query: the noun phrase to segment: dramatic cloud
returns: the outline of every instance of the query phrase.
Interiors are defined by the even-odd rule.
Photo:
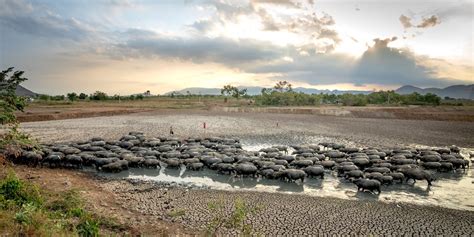
[[[279,47],[267,42],[251,40],[234,40],[223,38],[196,37],[190,38],[168,37],[145,31],[134,30],[126,33],[131,37],[126,43],[113,48],[114,53],[121,52],[125,58],[134,57],[169,59],[184,61],[190,61],[194,63],[216,63],[248,73],[277,75],[272,79],[279,80],[283,79],[298,82],[302,82],[312,85],[328,85],[338,83],[351,83],[357,85],[375,84],[388,86],[408,84],[418,86],[445,86],[455,83],[469,83],[465,81],[445,78],[441,80],[434,69],[419,63],[415,55],[407,49],[390,48],[389,44],[397,40],[397,37],[382,39],[374,39],[374,45],[368,48],[361,58],[356,60],[340,54],[322,54],[309,51],[304,54],[300,54],[304,49],[297,47]]]
[[[437,16],[433,15],[431,17],[427,18],[423,18],[422,22],[416,26],[419,28],[427,28],[435,26],[435,25],[440,24],[439,18]]]
[[[63,38],[77,41],[88,37],[94,32],[92,27],[74,18],[64,18],[49,11],[43,11],[35,9],[32,5],[22,1],[5,0],[0,1],[0,5],[2,5],[2,10],[0,10],[0,26],[22,33],[45,37]]]
[[[290,0],[251,0],[251,2],[255,4],[262,3],[274,4],[278,5],[282,5],[294,7],[299,7],[298,4]]]
[[[239,24],[243,19],[258,19],[262,26],[263,31],[286,33],[291,34],[293,38],[298,38],[304,40],[306,47],[312,44],[312,51],[321,52],[329,52],[335,48],[340,42],[340,38],[338,32],[332,28],[335,24],[333,17],[326,13],[317,14],[310,8],[302,8],[303,4],[308,4],[313,5],[312,1],[295,2],[291,1],[265,0],[253,0],[247,3],[235,4],[224,1],[211,1],[206,4],[215,9],[215,19],[205,19],[205,27],[203,27],[203,20],[198,20],[190,26],[203,33],[207,33],[204,30],[212,31],[212,29],[221,28],[227,28],[229,24]],[[292,12],[288,14],[285,8],[291,6]],[[275,6],[273,8],[267,5]]]
[[[112,53],[121,52],[126,57],[147,57],[151,58],[156,57],[191,61],[195,63],[200,63],[213,62],[223,64],[231,67],[256,61],[263,60],[269,60],[280,56],[280,51],[284,50],[275,46],[267,42],[263,42],[252,40],[235,40],[223,38],[193,37],[195,38],[168,37],[157,35],[150,37],[136,34],[139,31],[135,31],[135,35],[124,44],[118,44],[116,48],[112,48]],[[150,35],[149,31],[144,34]]]
[[[0,52],[0,67],[14,66],[30,72],[37,86],[43,88],[60,88],[65,91],[69,84],[76,86],[97,81],[97,85],[110,86],[117,77],[124,92],[128,90],[126,80],[139,91],[139,85],[152,86],[168,85],[167,89],[175,89],[194,80],[194,85],[219,86],[224,82],[245,85],[257,85],[271,84],[276,80],[287,80],[298,84],[318,86],[345,85],[373,85],[377,88],[390,88],[407,84],[418,86],[446,86],[452,84],[472,84],[472,35],[451,29],[467,29],[466,17],[472,20],[472,3],[462,4],[451,4],[426,10],[405,8],[386,13],[389,17],[370,16],[353,10],[353,3],[345,11],[336,4],[306,0],[260,0],[234,1],[220,0],[155,2],[123,0],[108,0],[99,2],[55,1],[0,0]],[[429,32],[429,37],[406,37],[402,34],[421,34],[434,25],[438,28]],[[431,55],[431,51],[444,53],[447,57],[441,59]],[[453,51],[464,53],[470,57],[452,60],[457,55]],[[377,14],[385,14],[386,5],[373,5],[381,7]],[[377,38],[385,35],[396,35],[404,39],[390,38]],[[397,16],[404,29],[404,33],[397,26]],[[80,80],[83,75],[86,80],[71,82],[70,78]],[[219,72],[212,75],[205,74],[206,71]],[[166,80],[173,77],[173,84]],[[433,42],[433,37],[441,39]]]
[[[436,15],[431,15],[433,16],[423,18],[420,23],[416,25],[417,28],[428,28],[433,27],[441,23],[439,19]],[[413,20],[412,19],[404,15],[400,15],[399,19],[403,27],[406,29],[413,27],[415,26],[410,22]]]
[[[411,19],[408,17],[404,15],[401,15],[399,19],[402,25],[405,29],[409,28],[413,26],[411,23]]]

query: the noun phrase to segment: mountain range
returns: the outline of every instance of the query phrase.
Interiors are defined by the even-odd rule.
[[[416,92],[421,94],[425,94],[430,93],[435,94],[443,98],[447,97],[461,99],[474,99],[474,84],[469,85],[455,85],[440,89],[441,88],[427,88],[423,89],[418,87],[412,86],[406,85],[408,86],[403,86],[394,91],[399,94],[410,94]]]
[[[38,94],[34,92],[30,91],[32,90],[27,89],[24,87],[20,85],[18,85],[15,91],[15,93],[17,96],[32,97],[36,97]]]
[[[396,93],[401,94],[410,94],[416,92],[422,94],[432,93],[437,95],[442,98],[447,97],[461,99],[474,99],[474,84],[469,85],[455,85],[444,88],[427,88],[423,89],[418,87],[407,85],[399,88],[395,90]],[[199,95],[221,95],[221,88],[210,88],[192,87],[176,91],[172,91],[165,94],[165,95],[169,95],[173,93],[178,94],[184,95],[188,94]],[[368,94],[374,91],[345,90],[322,90],[310,88],[299,87],[292,89],[297,92],[301,92],[309,94],[340,94],[348,93],[357,94]],[[262,87],[237,87],[240,89],[247,88],[247,95],[256,95],[261,94]]]
[[[176,91],[172,91],[164,94],[169,95],[173,93],[178,94],[184,95],[188,94],[199,95],[221,95],[221,88],[210,88],[192,87]],[[359,94],[368,94],[372,92],[372,91],[345,90],[322,90],[310,88],[297,87],[292,89],[296,92],[300,92],[308,94],[321,94],[319,93],[328,94],[342,94],[346,93]],[[259,95],[264,87],[248,87],[240,86],[239,89],[247,89],[247,95]]]
[[[433,93],[443,98],[447,97],[459,99],[469,99],[474,100],[474,84],[469,85],[455,85],[444,88],[421,88],[409,85],[403,86],[395,90],[396,93],[401,94],[410,94],[416,92],[422,94]],[[190,94],[197,95],[221,95],[221,88],[210,88],[192,87],[166,93],[164,95],[169,95],[173,93],[184,95]],[[359,94],[368,94],[374,91],[345,90],[322,90],[310,88],[298,87],[292,90],[309,94],[342,94],[346,93]],[[20,85],[16,89],[16,94],[20,96],[36,97],[38,94]],[[247,95],[259,95],[264,87],[237,87],[240,89],[247,88]]]

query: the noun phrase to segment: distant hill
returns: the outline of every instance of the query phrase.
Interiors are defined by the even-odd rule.
[[[27,89],[20,85],[18,85],[15,92],[17,96],[31,97],[35,97],[39,94],[36,93],[31,91],[32,90]]]
[[[455,85],[440,89],[441,88],[426,88],[424,89],[417,87],[409,85],[403,86],[394,91],[400,94],[410,94],[416,92],[421,94],[425,94],[430,93],[435,94],[441,97],[441,98],[448,97],[462,99],[474,99],[474,84],[469,85]]]
[[[188,94],[197,95],[221,95],[221,88],[207,88],[194,87],[190,88],[186,88],[181,90],[173,91],[164,94],[169,95],[174,92],[174,93],[184,95]],[[292,89],[297,92],[301,92],[309,94],[318,94],[322,93],[327,94],[342,94],[346,93],[359,94],[368,94],[373,91],[360,91],[352,90],[348,91],[340,90],[319,90],[317,89],[300,87]],[[247,88],[247,95],[257,95],[261,94],[261,90],[265,87],[237,87],[240,89]]]

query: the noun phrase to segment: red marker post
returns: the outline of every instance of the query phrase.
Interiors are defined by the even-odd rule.
[[[203,128],[206,129],[206,122],[203,123]]]

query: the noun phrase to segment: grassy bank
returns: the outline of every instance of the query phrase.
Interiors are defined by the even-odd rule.
[[[18,178],[14,171],[3,166],[0,175],[0,235],[23,236],[91,236],[108,235],[117,233],[124,228],[113,221],[113,220],[99,216],[87,210],[84,201],[77,190],[71,190],[55,192],[43,189],[28,180]]]

